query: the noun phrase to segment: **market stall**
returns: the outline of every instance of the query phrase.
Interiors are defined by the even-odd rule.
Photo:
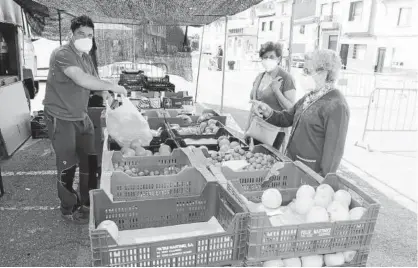
[[[148,146],[142,146],[135,140],[127,147],[118,143],[110,136],[107,127],[103,129],[105,139],[103,149],[102,175],[100,189],[91,193],[92,203],[92,217],[90,227],[92,242],[93,261],[96,266],[136,265],[141,266],[295,266],[365,266],[380,205],[359,188],[338,175],[320,176],[299,161],[293,162],[271,147],[266,145],[248,146],[238,135],[243,132],[234,124],[234,120],[216,111],[200,109],[202,113],[191,115],[189,110],[157,109],[139,109],[146,118],[154,138]],[[270,184],[264,185],[267,177]],[[107,118],[105,111],[101,118]]]
[[[173,92],[164,91],[138,90],[134,96],[110,99],[103,107],[91,112],[97,132],[97,146],[102,148],[100,188],[90,191],[90,221],[89,226],[93,266],[265,266],[280,267],[365,266],[380,206],[369,195],[339,175],[331,174],[324,179],[299,161],[293,162],[272,147],[265,145],[250,146],[242,138],[242,132],[232,118],[218,111],[197,109],[194,100],[178,89]],[[107,1],[88,0],[71,2],[62,0],[36,0],[50,7],[62,6],[65,11],[51,12],[51,17],[36,25],[53,25],[53,14],[57,14],[61,23],[61,13],[72,14],[89,13],[97,23],[104,17],[124,23],[120,18],[129,19],[131,24],[143,24],[143,19],[163,24],[169,23],[186,25],[205,24],[224,16],[239,12],[260,1],[185,1],[179,6],[176,1],[125,1]],[[48,34],[54,33],[49,27]]]

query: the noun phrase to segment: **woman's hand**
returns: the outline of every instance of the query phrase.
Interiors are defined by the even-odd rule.
[[[266,118],[270,117],[273,112],[273,110],[270,106],[265,103],[256,100],[252,100],[249,102],[253,104],[251,112],[255,115],[261,118]]]

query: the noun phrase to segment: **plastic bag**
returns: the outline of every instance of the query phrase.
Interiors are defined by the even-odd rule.
[[[122,147],[129,147],[133,140],[138,139],[141,141],[142,146],[148,146],[153,138],[151,130],[147,121],[127,97],[122,96],[122,105],[112,110],[110,107],[107,107],[107,114],[106,123],[109,135]]]

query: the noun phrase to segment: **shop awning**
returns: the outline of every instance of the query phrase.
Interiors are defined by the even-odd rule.
[[[86,15],[90,16],[94,22],[132,24],[139,24],[141,25],[151,23],[155,25],[160,25],[199,26],[208,24],[224,16],[237,14],[262,1],[263,0],[13,0],[25,9],[28,15],[28,20],[36,34],[43,37],[54,40],[59,40],[59,17],[61,17],[61,28],[66,32],[69,28],[70,22],[73,16]]]

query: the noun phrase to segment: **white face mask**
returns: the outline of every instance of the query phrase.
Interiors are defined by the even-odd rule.
[[[262,62],[262,64],[264,68],[267,72],[273,71],[278,65],[278,62],[276,60],[270,59],[263,59]]]
[[[81,38],[83,39],[78,39],[74,41],[74,46],[75,44],[76,49],[82,52],[89,53],[92,48],[93,42],[92,44],[92,39],[88,38]]]
[[[313,77],[314,76],[308,75],[302,75],[301,78],[301,87],[307,92],[309,92],[315,89],[316,87],[316,83]]]

